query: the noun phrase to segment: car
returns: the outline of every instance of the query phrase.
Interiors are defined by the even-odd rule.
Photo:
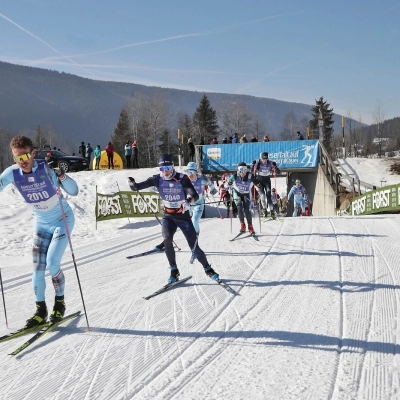
[[[66,172],[88,170],[89,166],[86,158],[79,156],[71,156],[58,150],[41,149],[36,151],[35,160],[40,161],[44,161],[49,152],[51,155],[51,160],[52,162],[51,167],[55,167],[62,168]]]

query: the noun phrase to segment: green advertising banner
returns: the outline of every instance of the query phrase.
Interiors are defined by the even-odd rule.
[[[156,214],[158,216],[162,216],[162,206],[161,199],[158,193],[154,192],[141,192],[141,197],[137,192],[127,191],[122,191],[109,195],[96,193],[96,208],[95,206],[96,221],[102,221],[119,218],[152,217]]]
[[[400,184],[388,186],[372,191],[370,191],[362,195],[355,198],[351,203],[351,213],[353,216],[387,212],[400,212]]]

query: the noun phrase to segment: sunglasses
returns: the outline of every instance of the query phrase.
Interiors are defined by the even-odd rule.
[[[172,171],[173,167],[174,166],[161,166],[163,167],[159,167],[159,170],[162,172],[168,171]]]
[[[247,171],[247,167],[243,166],[244,167],[239,167],[238,170],[239,173],[246,173]]]
[[[26,154],[18,155],[14,155],[13,157],[16,163],[21,162],[29,160],[31,157],[32,156],[31,153],[24,153]]]
[[[198,172],[195,170],[187,170],[187,172],[186,170],[187,174],[195,174]]]

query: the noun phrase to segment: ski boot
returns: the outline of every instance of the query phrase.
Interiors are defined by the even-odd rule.
[[[154,249],[156,252],[160,252],[164,250],[164,241],[158,245],[156,245]]]
[[[271,210],[271,217],[272,219],[276,219],[276,215],[275,211]]]
[[[264,218],[267,218],[268,216],[268,211],[266,208],[264,211]]]
[[[212,279],[215,280],[219,280],[219,274],[215,272],[211,266],[211,265],[206,266],[208,267],[203,267],[206,274],[208,276]]]
[[[240,232],[244,232],[242,233],[246,232],[246,226],[244,222],[241,222],[240,225]]]
[[[49,318],[52,323],[60,321],[63,317],[65,313],[66,305],[65,307],[64,296],[55,296],[55,302],[53,308],[53,310]]]
[[[35,327],[43,324],[46,323],[48,315],[47,307],[45,301],[41,301],[43,302],[36,302],[36,307],[37,309],[34,315],[26,321],[26,326],[25,324],[24,329],[34,328]]]
[[[180,274],[178,269],[176,265],[171,265],[170,267],[171,273],[170,277],[168,279],[168,284],[177,282],[179,280]]]
[[[248,231],[249,231],[251,235],[255,235],[255,231],[254,230],[253,225],[249,224],[248,227]]]

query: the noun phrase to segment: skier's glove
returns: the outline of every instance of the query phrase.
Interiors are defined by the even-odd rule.
[[[181,208],[182,206],[182,210],[184,214],[185,212],[190,210],[190,204],[191,204],[190,200],[185,200],[185,202],[183,202]]]
[[[63,168],[59,167],[61,168],[54,168],[54,170],[59,181],[61,182],[65,181],[66,177],[67,177]]]
[[[231,186],[233,185],[233,181],[229,180],[228,181],[228,185]]]
[[[136,183],[133,177],[129,177],[128,176],[127,181],[132,191],[137,191],[136,184]]]
[[[211,195],[213,195],[213,196],[217,194],[218,192],[215,188],[214,189],[210,191]]]
[[[257,183],[257,186],[258,188],[262,188],[263,185],[261,183]]]

